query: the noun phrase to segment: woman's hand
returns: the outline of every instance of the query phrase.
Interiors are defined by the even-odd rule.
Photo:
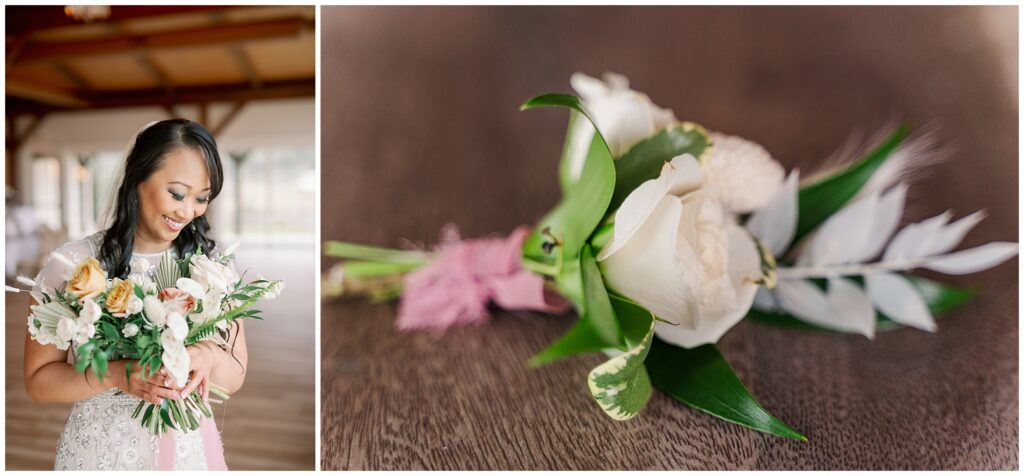
[[[201,396],[204,402],[208,400],[209,390],[209,380],[214,368],[217,364],[219,355],[217,354],[222,352],[219,348],[212,344],[207,342],[201,342],[194,345],[187,347],[190,359],[190,371],[189,382],[181,391],[182,397],[187,397],[194,390],[198,388]]]
[[[136,361],[120,360],[111,363],[108,374],[114,381],[117,387],[127,394],[135,396],[150,403],[161,405],[163,398],[180,399],[182,394],[173,388],[170,378],[166,374],[163,369],[147,377],[144,373],[145,369]],[[125,368],[130,362],[132,366],[132,372],[130,376],[125,376]]]

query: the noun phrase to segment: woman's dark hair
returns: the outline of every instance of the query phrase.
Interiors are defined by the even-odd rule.
[[[98,258],[110,277],[126,278],[130,271],[130,263],[140,211],[138,187],[161,166],[166,155],[177,149],[184,147],[199,151],[204,159],[211,186],[210,200],[220,193],[223,183],[223,169],[216,144],[211,134],[199,124],[185,119],[171,119],[155,123],[141,131],[137,136],[126,160],[123,180],[117,193],[112,224],[104,233]],[[207,234],[210,227],[205,215],[195,218],[179,234],[172,244],[180,257],[200,249],[206,254],[215,249],[215,243]]]

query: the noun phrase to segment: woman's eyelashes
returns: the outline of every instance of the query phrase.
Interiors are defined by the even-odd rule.
[[[181,202],[183,202],[186,196],[184,194],[180,194],[173,191],[168,191],[174,200]],[[198,197],[195,199],[197,203],[205,205],[209,203],[211,197],[207,196],[202,197]]]

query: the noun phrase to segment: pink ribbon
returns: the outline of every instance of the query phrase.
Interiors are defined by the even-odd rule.
[[[206,462],[207,470],[214,471],[227,471],[220,435],[212,418],[201,418],[199,431],[202,439]],[[174,430],[170,430],[160,437],[158,442],[157,469],[169,471],[175,469],[175,458],[176,454]]]
[[[506,238],[467,240],[452,239],[441,244],[437,257],[430,263],[404,277],[404,289],[398,311],[397,325],[400,330],[425,329],[443,330],[456,325],[484,323],[490,316],[487,307],[490,302],[505,310],[530,310],[551,313],[562,313],[569,309],[569,303],[561,297],[545,290],[543,277],[522,268],[521,248],[530,228],[521,226]]]

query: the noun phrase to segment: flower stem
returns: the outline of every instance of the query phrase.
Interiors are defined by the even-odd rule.
[[[887,271],[906,271],[918,267],[925,262],[921,260],[914,260],[910,261],[903,261],[883,262],[867,264],[837,265],[831,265],[815,267],[780,267],[776,268],[779,279],[829,278],[842,276],[861,275]]]

